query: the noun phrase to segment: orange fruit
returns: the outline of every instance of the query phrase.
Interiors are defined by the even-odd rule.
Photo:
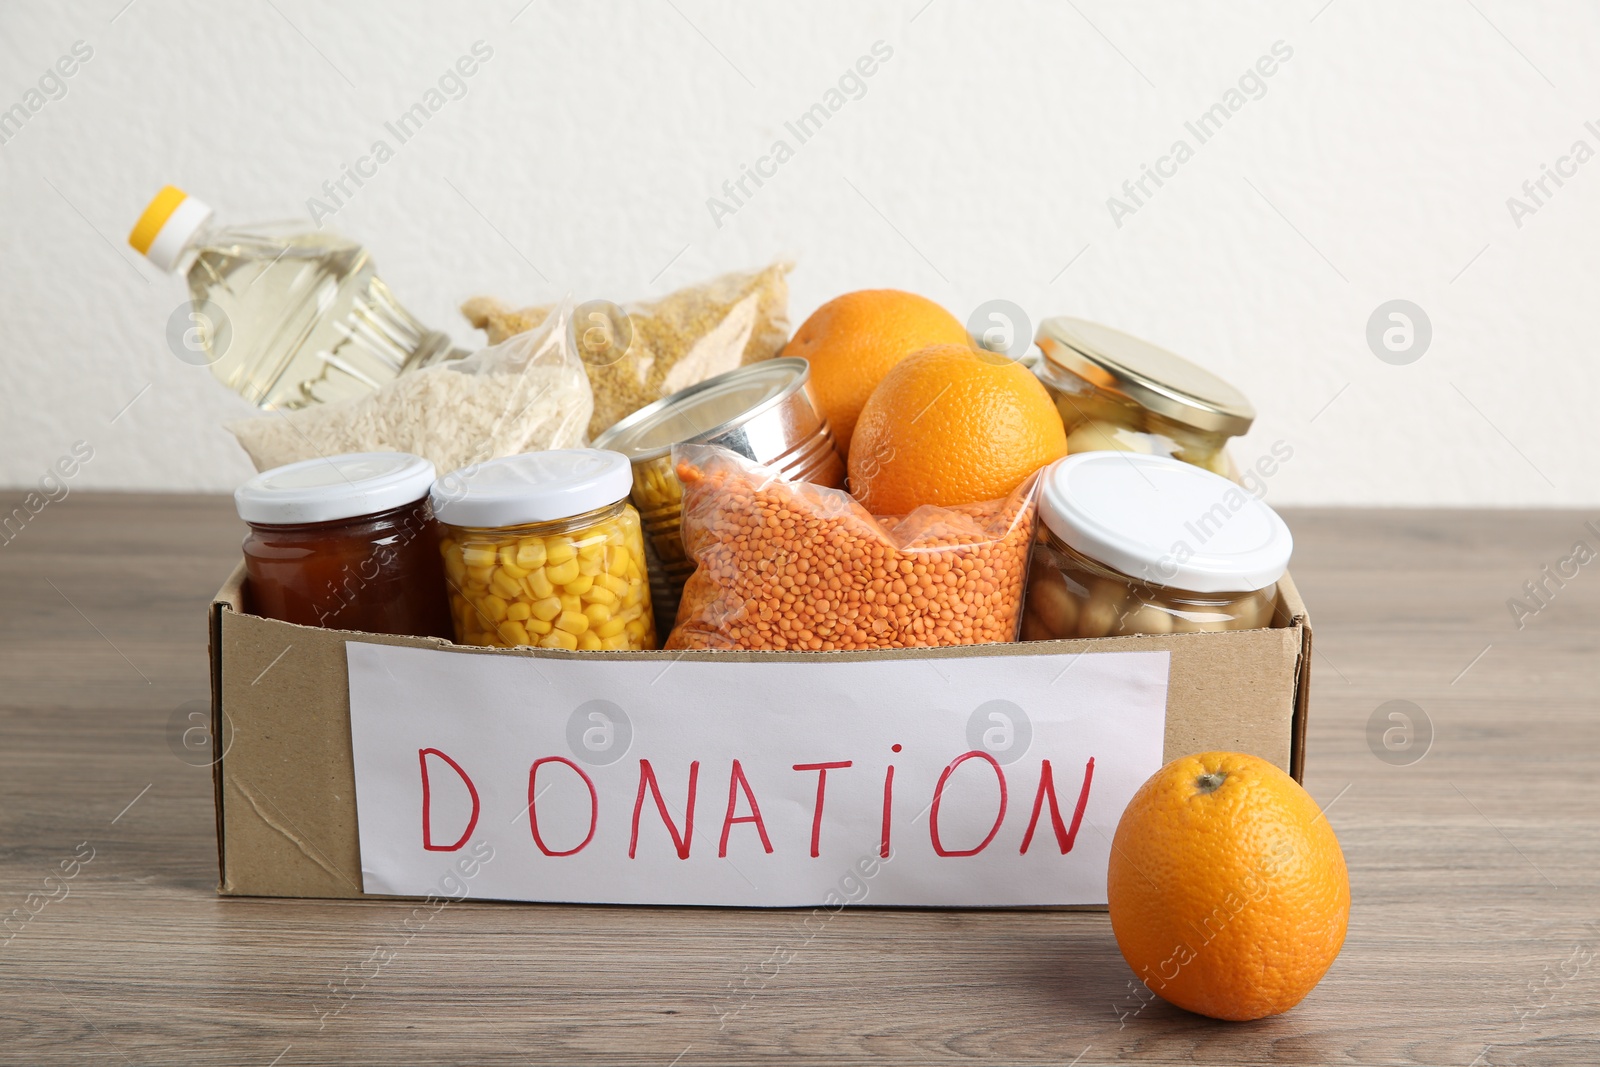
[[[921,505],[958,506],[1005,497],[1031,474],[1067,453],[1062,420],[1044,387],[1026,367],[1000,356],[964,345],[942,344],[922,349],[894,365],[870,396],[856,425],[848,458],[850,491],[875,515],[905,515]]]
[[[1350,905],[1347,869],[1337,838],[1313,799],[1288,775],[1264,759],[1237,753],[1214,752],[1173,760],[1142,785],[1124,812],[1114,836],[1108,875],[1110,923],[1123,957],[1152,991],[1179,1007],[1221,1020],[1252,1020],[1284,1012],[1301,1001],[1329,969],[1344,942]]]
[[[834,298],[816,309],[795,333],[781,354],[802,357],[811,364],[810,382],[821,411],[827,417],[842,454],[847,454],[859,413],[871,393],[891,367],[910,353],[932,344],[968,344],[968,335],[964,326],[943,307],[923,297],[896,289],[859,290]]]

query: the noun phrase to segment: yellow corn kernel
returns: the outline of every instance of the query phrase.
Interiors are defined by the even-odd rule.
[[[576,558],[577,550],[570,537],[550,537],[545,543],[547,555],[546,566],[557,565],[565,563]]]
[[[646,623],[641,619],[637,619],[627,623],[625,627],[625,632],[632,641],[638,642],[642,642],[645,636],[646,630]]]
[[[542,538],[532,537],[522,539],[518,544],[514,561],[516,565],[530,571],[535,570],[544,566],[547,558],[546,547]]]
[[[583,606],[581,598],[575,594],[570,594],[563,592],[558,597],[565,611],[581,612]]]
[[[611,607],[620,603],[617,595],[602,585],[596,584],[581,596],[591,603],[604,605]]]
[[[629,565],[625,573],[624,577],[631,582],[636,582],[644,580],[644,575],[639,563],[636,559],[630,559]]]
[[[575,554],[565,561],[558,563],[547,563],[544,572],[547,577],[554,585],[563,586],[579,576],[580,570],[580,564]]]
[[[603,555],[597,553],[593,556],[587,558],[581,555],[578,560],[580,574],[592,577],[604,572],[604,560]]]
[[[525,623],[525,628],[530,634],[539,635],[544,635],[550,633],[553,627],[551,622],[530,617]]]
[[[508,620],[499,624],[499,630],[502,638],[511,645],[526,645],[530,643],[530,638],[528,632],[519,622]]]
[[[629,583],[619,576],[610,573],[595,576],[595,584],[608,590],[619,597],[625,595],[629,590]]]
[[[518,580],[526,578],[529,574],[530,570],[519,566],[514,563],[501,562],[497,572],[506,575],[513,579]]]
[[[627,605],[617,616],[623,618],[626,622],[631,622],[641,617],[643,613],[643,605],[636,603],[631,605]]]
[[[549,578],[545,567],[536,570],[532,570],[524,581],[527,589],[537,598],[542,599],[554,595],[555,587]]]
[[[491,578],[490,587],[492,591],[508,601],[518,599],[522,592],[522,588],[517,579],[506,574],[503,567]]]
[[[629,647],[627,636],[620,633],[601,639],[602,649],[615,651],[618,650],[627,650]]]
[[[634,583],[628,589],[626,595],[623,599],[624,605],[630,608],[642,605],[645,594],[646,588],[643,583]]]
[[[447,576],[452,584],[458,586],[464,583],[466,579],[466,568],[456,553],[446,557],[444,563]]]
[[[613,617],[596,625],[595,632],[602,639],[612,638],[623,633],[627,622],[619,617]]]
[[[519,600],[508,605],[507,612],[507,619],[511,621],[523,622],[529,618],[531,613],[530,603]]]
[[[592,604],[583,609],[582,613],[588,620],[590,627],[596,627],[607,622],[612,618],[612,612],[608,607],[598,604]]]
[[[466,569],[468,582],[481,587],[487,587],[493,576],[493,566],[468,566]]]
[[[481,598],[478,604],[479,609],[493,622],[498,623],[507,618],[508,605],[505,600],[493,594],[488,594]]]
[[[533,618],[547,622],[551,622],[563,612],[563,605],[559,598],[553,596],[533,602],[530,606],[530,613]]]
[[[555,621],[555,627],[575,635],[583,633],[589,628],[590,622],[589,618],[580,612],[568,610],[563,612]]]
[[[625,545],[619,544],[611,547],[606,569],[608,575],[620,579],[625,574],[633,559]]]
[[[538,645],[543,648],[554,649],[577,650],[578,642],[576,636],[569,632],[556,628],[539,640]]]
[[[462,546],[462,554],[464,563],[469,567],[486,567],[491,566],[496,562],[497,554],[496,546],[489,544],[470,544]]]
[[[563,585],[563,592],[574,595],[582,596],[590,592],[594,585],[595,580],[593,576],[581,574]]]
[[[514,541],[499,546],[496,551],[496,562],[502,565],[509,563],[514,565],[515,561],[516,544]]]
[[[578,636],[578,646],[579,650],[594,651],[603,650],[603,641],[592,632],[586,632]]]

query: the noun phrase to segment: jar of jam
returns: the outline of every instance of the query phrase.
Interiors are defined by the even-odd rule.
[[[1228,438],[1246,433],[1256,416],[1251,403],[1233,386],[1187,360],[1147,342],[1096,323],[1069,317],[1044,319],[1035,339],[1043,355],[1034,370],[1054,399],[1068,435],[1068,454],[1105,449],[1173,457],[1220,474],[1230,475],[1224,449]]]
[[[251,526],[243,544],[250,606],[256,614],[297,624],[374,633],[451,638],[452,632],[438,547],[438,532],[427,497],[436,472],[429,461],[404,453],[379,452],[341,455],[294,463],[257,474],[234,493],[238,515]]]
[[[501,647],[527,646],[586,651],[654,649],[656,641],[640,517],[627,500],[634,481],[627,456],[594,448],[526,453],[489,461],[440,478],[433,488],[431,501],[443,527],[440,545],[450,589],[450,603],[457,643]]]
[[[1023,641],[1248,629],[1272,625],[1279,579],[1285,574],[1292,549],[1292,536],[1277,512],[1233,482],[1172,458],[1101,451],[1068,456],[1045,471],[1041,483],[1039,535],[1030,567],[1021,634]]]

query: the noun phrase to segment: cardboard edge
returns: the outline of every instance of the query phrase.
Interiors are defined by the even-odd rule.
[[[1280,603],[1292,624],[1299,629],[1301,637],[1295,676],[1295,696],[1291,734],[1290,775],[1297,782],[1303,784],[1309,717],[1313,639],[1313,630],[1308,611],[1291,577],[1286,573],[1279,583]]]
[[[222,668],[222,622],[224,610],[242,612],[245,568],[241,560],[214,598],[211,607],[208,638],[212,697],[211,719],[212,769],[218,860],[218,894],[229,893],[225,844],[224,801],[224,757],[226,752],[224,734]]]

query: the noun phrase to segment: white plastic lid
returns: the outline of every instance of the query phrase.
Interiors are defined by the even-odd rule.
[[[240,486],[234,494],[238,516],[251,524],[288,525],[325,522],[371,515],[416,502],[426,497],[436,475],[433,463],[411,454],[395,452],[346,454],[297,462],[259,473]]]
[[[630,461],[620,453],[595,449],[572,449],[523,453],[489,461],[448,474],[434,484],[430,498],[438,520],[462,527],[495,528],[566,519],[613,504],[629,495],[633,484]]]
[[[212,218],[213,210],[209,205],[173,186],[165,186],[150,203],[129,235],[129,243],[155,266],[164,271],[172,271],[179,263],[185,249],[194,235]]]
[[[1084,555],[1126,575],[1152,584],[1201,593],[1245,593],[1273,586],[1286,571],[1294,543],[1286,525],[1273,509],[1228,479],[1173,458],[1115,451],[1077,453],[1057,462],[1045,472],[1040,499],[1040,519],[1061,541]]]

